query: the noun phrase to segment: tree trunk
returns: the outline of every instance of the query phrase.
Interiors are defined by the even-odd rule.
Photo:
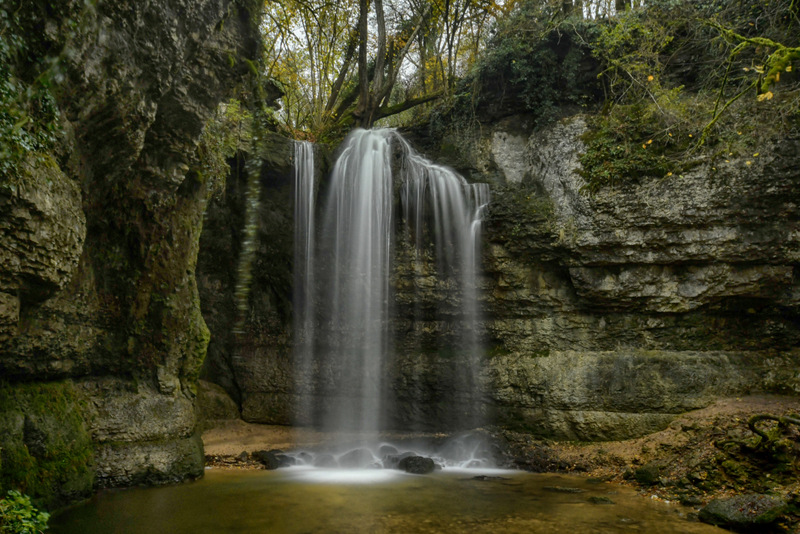
[[[363,123],[368,107],[370,97],[367,58],[368,24],[368,11],[369,7],[368,0],[359,0],[359,21],[358,25],[359,39],[358,67],[359,81],[359,97],[356,111],[354,115],[358,118],[360,126],[369,127]]]
[[[359,34],[358,27],[351,29],[345,54],[344,61],[331,90],[325,110],[332,111],[338,99],[341,90],[347,75],[350,70],[350,66],[354,56],[359,41]]]
[[[404,46],[395,57],[386,58],[387,48],[384,13],[382,0],[372,0],[375,4],[378,35],[378,48],[373,75],[369,77],[367,59],[367,42],[369,37],[367,20],[368,16],[369,0],[359,0],[360,11],[359,18],[359,99],[355,110],[352,115],[359,126],[365,128],[370,128],[376,120],[381,117],[381,107],[387,104],[403,62],[412,44],[416,38],[430,9],[430,3],[421,15],[419,21]],[[386,59],[390,61],[388,73],[386,71]]]

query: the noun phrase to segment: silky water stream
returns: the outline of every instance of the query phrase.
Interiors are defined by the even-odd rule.
[[[460,303],[450,326],[451,337],[441,342],[459,358],[448,387],[452,394],[446,412],[451,429],[474,429],[484,424],[480,362],[482,352],[479,296],[481,224],[490,200],[487,184],[470,184],[450,169],[430,163],[393,130],[355,131],[346,140],[329,181],[320,220],[315,219],[317,196],[323,194],[313,176],[313,146],[298,142],[295,153],[295,285],[294,304],[296,425],[321,430],[333,437],[321,447],[281,454],[288,467],[270,471],[207,469],[204,479],[176,486],[100,492],[89,501],[58,513],[50,523],[55,534],[134,533],[325,533],[506,532],[589,533],[593,532],[700,533],[724,532],[716,528],[687,520],[684,507],[646,500],[628,488],[575,477],[543,475],[495,469],[494,455],[486,439],[430,439],[426,442],[352,440],[353,435],[369,435],[398,426],[390,371],[399,360],[394,348],[392,271],[395,251],[403,248],[413,265],[409,271],[421,275],[433,262],[435,271],[448,277],[449,300]],[[398,464],[409,455],[433,460],[436,470],[424,475],[406,473]],[[422,430],[405,424],[409,433]],[[422,313],[412,305],[410,314]]]

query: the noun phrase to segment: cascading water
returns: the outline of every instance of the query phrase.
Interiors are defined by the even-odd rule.
[[[297,424],[309,424],[309,419],[299,414],[308,414],[311,408],[311,395],[305,377],[311,376],[313,365],[313,345],[315,337],[315,324],[313,312],[314,287],[315,221],[316,188],[313,145],[305,141],[296,141],[294,147],[294,289],[293,293],[294,305],[294,344],[296,368],[296,388],[300,394],[297,397]]]
[[[391,264],[393,202],[389,136],[359,129],[349,136],[333,169],[325,211],[322,250],[325,256],[323,294],[319,302],[325,342],[319,389],[326,401],[320,406],[322,427],[327,430],[344,430],[375,431],[381,426],[384,363],[389,352],[389,276]]]
[[[458,365],[452,368],[453,404],[461,409],[454,410],[454,426],[463,429],[477,427],[481,422],[480,394],[482,389],[479,381],[480,359],[483,350],[480,332],[480,313],[478,305],[478,263],[482,220],[489,202],[489,186],[483,183],[469,184],[459,175],[449,168],[433,164],[413,150],[404,139],[397,136],[404,153],[402,174],[403,184],[401,195],[404,208],[404,218],[410,229],[415,248],[414,267],[417,275],[421,276],[425,268],[422,258],[427,240],[434,243],[439,277],[455,275],[460,296],[460,319],[455,328],[454,347],[459,355]],[[415,310],[415,317],[419,316],[419,310]],[[425,236],[426,225],[429,236]]]
[[[460,309],[447,312],[458,316],[457,341],[458,362],[453,370],[456,396],[451,402],[459,407],[459,420],[453,425],[466,430],[481,423],[479,366],[481,351],[478,298],[478,264],[481,221],[490,198],[487,184],[469,184],[451,169],[436,165],[414,151],[406,141],[392,129],[375,130],[356,130],[347,138],[331,174],[318,239],[314,248],[313,189],[301,175],[301,166],[314,167],[296,148],[295,321],[298,372],[297,389],[301,398],[297,421],[328,431],[374,432],[395,423],[386,419],[395,395],[390,386],[395,360],[394,347],[392,278],[396,235],[406,235],[411,242],[403,248],[415,250],[415,268],[422,269],[422,255],[435,257],[436,271],[451,280]],[[399,189],[402,219],[395,214],[395,198]],[[408,230],[396,232],[399,220],[405,221]],[[461,452],[459,461],[468,461],[473,455]],[[315,282],[319,290],[312,294]],[[378,459],[377,448],[371,454]]]

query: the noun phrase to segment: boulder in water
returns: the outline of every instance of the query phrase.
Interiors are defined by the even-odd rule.
[[[385,468],[396,469],[400,469],[399,464],[403,459],[414,456],[418,456],[412,452],[403,452],[405,453],[385,456],[383,459],[383,463]]]
[[[399,461],[398,466],[399,469],[412,474],[428,474],[434,471],[435,467],[434,461],[430,458],[418,456],[408,456]]]
[[[724,499],[717,499],[713,500],[699,512],[699,519],[704,522],[719,526],[742,531],[753,531],[759,527],[765,527],[777,521],[782,514],[786,511],[788,507],[786,502],[779,498],[761,494],[746,494]]]
[[[282,465],[280,466],[293,466],[298,464],[297,460],[295,457],[284,454],[276,454],[276,457]]]
[[[280,450],[269,450],[271,451],[262,450],[253,452],[251,457],[261,463],[266,469],[271,470],[276,469],[290,465],[286,460],[286,456]]]
[[[302,451],[296,455],[296,462],[302,465],[312,465],[314,461],[314,457],[310,452]]]

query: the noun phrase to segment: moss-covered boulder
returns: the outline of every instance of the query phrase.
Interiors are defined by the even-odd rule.
[[[767,495],[755,494],[747,494],[726,498],[716,499],[700,510],[699,517],[701,521],[742,532],[751,532],[762,531],[777,521],[783,513],[787,512],[787,503],[781,499]]]
[[[18,489],[30,495],[46,506],[53,506],[88,494],[92,490],[94,479],[94,448],[86,422],[86,400],[70,381],[48,383],[0,384],[0,490]]]

